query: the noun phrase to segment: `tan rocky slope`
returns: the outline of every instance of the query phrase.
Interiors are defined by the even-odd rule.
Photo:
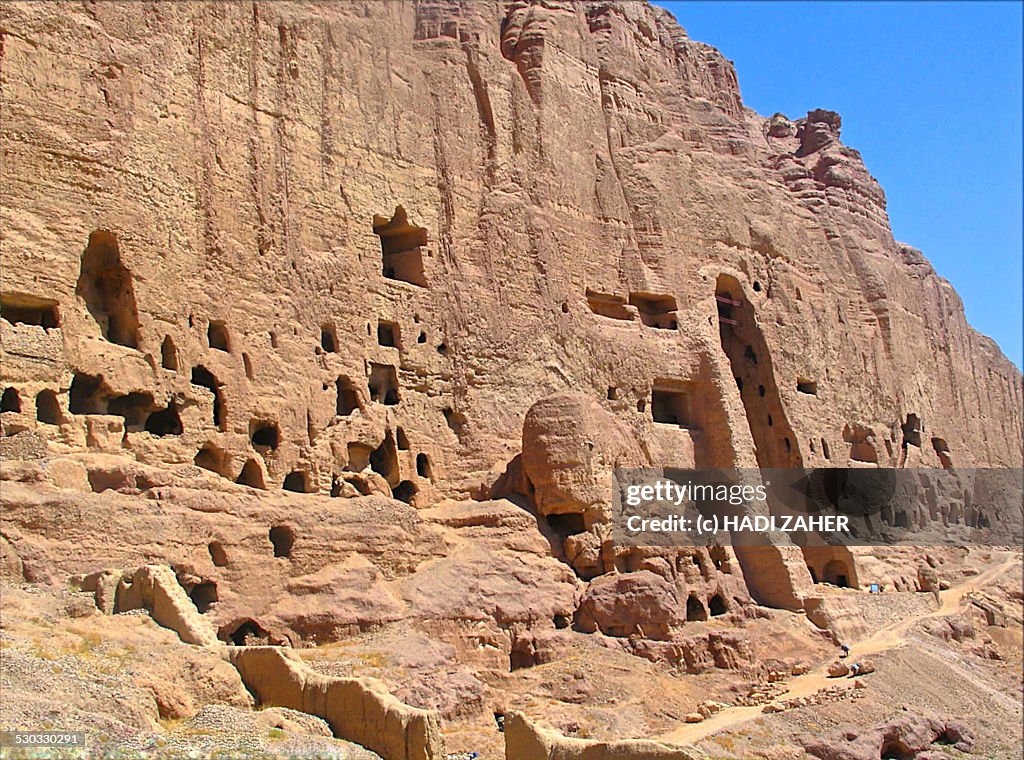
[[[41,683],[54,656],[78,675],[64,696],[113,743],[197,748],[183,732],[205,704],[240,712],[254,705],[236,670],[250,644],[286,645],[323,678],[378,677],[408,711],[367,739],[301,689],[253,732],[292,731],[347,758],[364,751],[323,736],[328,732],[392,756],[395,737],[430,751],[437,725],[449,748],[502,753],[492,714],[509,712],[511,732],[539,757],[630,756],[637,746],[572,743],[511,715],[516,710],[582,739],[606,741],[668,734],[708,699],[755,705],[774,682],[825,660],[838,638],[864,638],[888,616],[928,613],[929,595],[1000,558],[977,550],[626,549],[609,540],[609,472],[614,466],[745,467],[1022,467],[1022,373],[966,323],[960,299],[917,250],[892,239],[882,190],[840,135],[840,116],[830,111],[764,118],[743,107],[734,68],[718,51],[690,39],[667,12],[641,2],[426,2],[4,3],[0,9],[0,321],[4,614],[5,688]],[[1020,650],[1020,584],[1005,584],[965,606],[938,648],[963,650],[980,683],[1017,684],[1000,668]],[[919,524],[979,526],[998,518],[962,494],[941,494],[930,510],[890,518]],[[924,737],[954,707],[929,695],[913,728]],[[184,652],[197,663],[187,672],[154,668],[151,651]],[[119,661],[136,707],[127,712],[107,676]],[[981,725],[977,746],[998,758],[1000,731]],[[40,718],[33,695],[0,728]],[[867,721],[842,697],[833,726]],[[893,703],[880,700],[869,721],[883,736]],[[871,580],[894,592],[880,600],[853,589]],[[314,695],[342,688],[303,674]],[[137,608],[185,642],[133,619]],[[427,727],[424,741],[409,739],[410,714]],[[647,747],[658,758],[698,752]]]

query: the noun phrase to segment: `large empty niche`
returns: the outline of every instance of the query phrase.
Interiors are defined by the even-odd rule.
[[[43,298],[28,294],[7,292],[0,295],[0,316],[12,324],[22,324],[38,326],[49,329],[59,327],[59,319],[56,300]]]
[[[147,392],[134,392],[126,395],[116,396],[108,400],[107,413],[122,416],[125,421],[125,429],[129,431],[140,431],[154,408],[155,402],[152,395]]]
[[[411,480],[402,480],[393,490],[393,497],[398,500],[410,504],[418,491],[417,486]]]
[[[628,305],[624,297],[595,291],[588,288],[586,294],[588,305],[592,312],[601,316],[622,321],[634,321],[637,315],[636,308]]]
[[[563,541],[570,536],[581,534],[586,532],[586,525],[584,515],[580,513],[562,513],[546,515],[543,519],[549,529]]]
[[[372,363],[368,384],[371,401],[380,402],[386,405],[396,405],[399,401],[398,381],[396,368],[391,365]]]
[[[717,593],[709,599],[708,605],[709,611],[711,616],[720,616],[725,614],[728,610],[727,606],[723,597],[720,593]]]
[[[144,430],[158,436],[182,434],[182,423],[173,400],[164,408],[159,407],[149,392],[134,392],[122,395],[114,395],[104,381],[103,377],[76,373],[72,381],[69,397],[69,411],[74,414],[109,414],[124,417],[126,431],[137,432]]]
[[[407,435],[402,427],[396,427],[396,443],[399,450],[410,450],[410,443]]]
[[[424,269],[422,247],[427,244],[427,229],[410,224],[403,206],[398,206],[390,220],[378,215],[373,216],[373,232],[380,237],[383,258],[382,272],[385,277],[405,282],[426,288],[427,282]]]
[[[419,453],[416,457],[416,465],[417,473],[420,477],[427,478],[431,478],[432,470],[428,455],[424,453]]]
[[[946,441],[939,437],[932,437],[931,441],[933,448],[941,463],[944,469],[951,469],[953,465],[949,447]]]
[[[189,593],[189,595],[199,613],[205,613],[209,611],[214,603],[220,600],[217,589],[217,584],[213,581],[205,581],[194,585]]]
[[[629,304],[637,308],[642,324],[656,328],[674,330],[678,328],[676,300],[673,296],[642,292],[632,292],[629,297]]]
[[[82,373],[74,373],[69,393],[69,411],[73,414],[106,414],[108,400],[110,395],[102,376],[94,376]]]
[[[770,351],[756,318],[753,306],[746,298],[740,282],[732,275],[722,274],[716,279],[715,298],[717,305],[721,346],[729,360],[733,376],[736,380],[748,424],[755,446],[755,454],[759,466],[763,468],[789,468],[802,466],[802,457],[780,396],[774,375]]]
[[[687,622],[704,621],[708,620],[708,612],[703,602],[696,596],[691,594],[687,599],[686,608],[686,618]]]
[[[179,435],[183,432],[183,426],[175,404],[172,400],[165,409],[156,409],[147,416],[144,425],[145,430],[156,436]]]
[[[346,469],[356,472],[362,472],[370,464],[370,456],[373,450],[369,447],[359,442],[349,442],[347,445],[347,462]]]
[[[851,444],[849,458],[854,461],[877,464],[879,460],[878,454],[874,444],[875,438],[874,431],[862,424],[845,425],[843,431],[843,440]]]
[[[111,342],[131,347],[138,347],[139,321],[131,274],[121,261],[116,235],[108,231],[98,230],[91,234],[86,248],[81,258],[81,268],[76,293],[83,298],[89,311],[99,325],[103,336]]]
[[[691,397],[683,385],[657,381],[652,389],[651,404],[651,409],[654,422],[664,424],[676,425],[682,428],[692,428],[696,427],[693,416]]]
[[[817,583],[826,583],[841,587],[848,587],[857,588],[859,584],[857,575],[855,558],[847,547],[833,546],[804,546],[802,552],[813,581]]]
[[[233,626],[225,626],[218,631],[218,637],[224,641],[228,641],[237,646],[264,646],[270,643],[270,633],[257,622],[251,619],[245,619]]]

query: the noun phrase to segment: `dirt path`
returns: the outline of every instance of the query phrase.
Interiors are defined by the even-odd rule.
[[[850,644],[850,662],[900,646],[906,642],[906,633],[921,620],[953,614],[960,609],[964,599],[973,589],[982,587],[1016,565],[1018,561],[1012,552],[999,552],[986,570],[941,593],[939,606],[934,610],[896,621],[877,630],[869,636]],[[696,724],[684,724],[661,736],[658,740],[679,744],[691,744],[719,731],[753,719],[763,714],[763,705],[730,707]],[[834,658],[830,658],[814,669],[790,680],[788,690],[775,698],[772,702],[810,696],[826,686],[844,685],[852,689],[852,679],[828,678],[827,668]]]

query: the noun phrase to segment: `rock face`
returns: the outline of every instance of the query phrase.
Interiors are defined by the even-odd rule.
[[[4,384],[15,389],[23,410],[3,414],[6,432],[31,431],[59,447],[109,448],[157,464],[193,462],[249,486],[326,492],[369,464],[407,501],[475,492],[495,464],[515,455],[525,413],[537,399],[569,389],[587,396],[644,439],[650,458],[666,464],[781,462],[769,437],[788,437],[791,457],[807,464],[841,464],[871,444],[880,464],[1020,465],[1022,378],[990,342],[967,327],[958,297],[916,251],[891,239],[881,190],[841,138],[837,113],[815,110],[787,130],[742,108],[733,67],[714,50],[689,39],[667,13],[642,3],[544,2],[317,7],[311,4],[156,7],[8,5],[5,46],[4,279]],[[748,344],[760,349],[766,395],[756,403],[739,390],[715,318],[715,290],[727,290],[750,311]],[[658,422],[655,390],[685,398],[692,418]],[[76,109],[62,108],[57,130],[49,127],[68,80],[83,82]],[[846,443],[843,430],[856,424],[873,430],[875,440]],[[912,416],[921,435],[900,432]],[[770,432],[761,418],[780,409]]]
[[[473,710],[486,712],[510,672],[553,661],[574,639],[696,671],[747,667],[755,658],[739,622],[759,616],[755,603],[842,620],[843,602],[814,600],[813,582],[858,586],[857,558],[843,548],[620,548],[609,539],[609,471],[616,466],[714,467],[869,466],[942,468],[1022,465],[1022,376],[992,342],[969,328],[956,293],[917,250],[893,239],[880,186],[841,138],[841,116],[831,111],[765,118],[744,107],[733,66],[716,50],[691,39],[668,13],[643,2],[422,0],[416,3],[6,4],[0,30],[3,254],[0,331],[3,510],[0,569],[5,582],[62,586],[77,577],[108,614],[141,606],[187,642],[308,647],[407,626],[467,669],[432,673],[440,688],[406,688],[457,714],[444,684],[470,692]],[[961,496],[933,491],[932,511],[909,519],[977,525],[988,518]],[[938,588],[911,553],[890,569],[904,587]],[[569,755],[626,756],[632,748],[574,745]],[[513,724],[540,753],[563,751],[525,724]],[[644,757],[685,756],[653,745]]]

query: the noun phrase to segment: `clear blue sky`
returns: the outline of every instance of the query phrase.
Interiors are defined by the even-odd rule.
[[[970,324],[994,339],[1019,369],[1022,365],[1022,96],[1022,2],[718,2],[695,0],[654,2],[672,11],[691,38],[713,45],[735,63],[745,104],[765,116],[781,111],[794,119],[819,106],[841,113],[843,142],[861,151],[867,166],[887,193],[889,215],[896,238],[922,250],[939,274],[950,280],[963,299]]]

